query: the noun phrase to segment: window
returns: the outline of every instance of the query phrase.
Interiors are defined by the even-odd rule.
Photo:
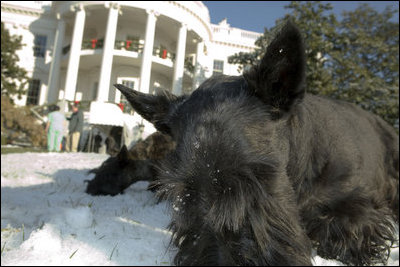
[[[41,35],[35,35],[34,42],[34,48],[33,46],[34,56],[36,57],[40,57],[44,58],[45,56],[46,48],[47,36]]]
[[[213,75],[222,75],[223,73],[223,71],[224,61],[220,60],[214,60],[213,71]]]
[[[37,79],[34,79],[29,82],[29,86],[27,100],[26,104],[29,105],[38,105],[38,102],[40,93],[40,89],[41,81]]]
[[[132,115],[134,114],[134,110],[132,108],[130,104],[126,98],[123,94],[121,94],[120,103],[123,104],[123,113],[127,113]],[[122,80],[122,82],[121,83],[126,86],[133,89],[135,88],[135,81],[129,80]]]

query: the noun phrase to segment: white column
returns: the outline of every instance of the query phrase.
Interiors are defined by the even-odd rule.
[[[57,14],[58,18],[59,18],[58,23],[53,50],[52,56],[52,60],[50,70],[48,83],[48,87],[47,102],[52,104],[58,100],[59,84],[60,63],[62,54],[64,34],[65,34],[65,21],[59,17],[59,14]]]
[[[42,105],[44,104],[46,99],[46,95],[48,92],[48,86],[44,85],[46,84],[41,84],[40,89],[38,105]]]
[[[114,102],[116,103],[120,103],[121,99],[121,92],[118,90],[116,90],[115,94],[115,98]]]
[[[148,13],[147,19],[144,48],[142,56],[142,62],[140,78],[140,92],[149,93],[150,80],[151,74],[151,69],[153,49],[154,41],[155,31],[157,16],[153,10],[147,10],[147,15]]]
[[[173,82],[172,89],[172,93],[176,95],[181,95],[182,93],[182,86],[184,69],[185,51],[186,46],[187,28],[186,24],[182,24],[179,30],[178,37],[177,47],[174,68]]]
[[[117,3],[109,3],[109,12],[107,25],[105,38],[105,42],[103,48],[103,52],[101,68],[100,73],[98,94],[97,97],[97,101],[101,101],[105,102],[108,101],[110,86],[111,73],[112,69],[113,55],[117,26],[119,7]]]
[[[204,42],[203,40],[199,40],[197,41],[196,54],[196,58],[194,74],[193,78],[192,89],[194,90],[198,88],[199,86],[205,79],[204,67],[202,65],[202,61],[204,53]]]
[[[78,72],[79,68],[80,54],[83,36],[84,27],[85,21],[85,12],[82,5],[77,5],[72,8],[76,11],[74,27],[70,52],[67,70],[65,88],[65,92],[64,99],[72,101],[74,100],[76,88]]]

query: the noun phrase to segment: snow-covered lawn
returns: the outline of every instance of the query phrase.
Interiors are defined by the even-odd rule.
[[[146,190],[148,182],[139,182],[132,185],[124,194],[113,197],[107,196],[94,197],[85,193],[85,179],[92,179],[94,175],[86,175],[88,170],[98,166],[109,156],[90,153],[23,153],[1,155],[1,265],[171,265],[175,251],[167,250],[171,234],[166,229],[169,222],[169,213],[165,201],[157,204],[152,192]],[[342,265],[335,261],[328,261],[316,256],[314,260],[316,265]],[[398,247],[391,252],[390,265],[399,265]]]

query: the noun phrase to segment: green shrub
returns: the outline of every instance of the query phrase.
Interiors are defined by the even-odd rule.
[[[17,107],[12,104],[10,100],[7,96],[1,95],[1,131],[5,136],[9,142],[22,139],[32,143],[33,146],[38,147],[42,147],[46,146],[47,141],[47,137],[44,126],[37,122],[37,120],[31,113],[28,107]]]
[[[6,136],[2,134],[1,137],[1,145],[6,145],[7,144],[7,140]]]

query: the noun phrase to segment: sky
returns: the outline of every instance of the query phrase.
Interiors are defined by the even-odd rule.
[[[288,5],[291,1],[203,1],[209,10],[211,23],[217,24],[226,17],[228,23],[232,27],[263,33],[264,31],[264,27],[271,28],[275,23],[276,19],[281,18],[287,13],[289,12],[289,9],[285,9],[284,6]],[[399,1],[322,1],[325,2],[330,2],[333,7],[333,11],[338,17],[336,18],[340,19],[340,14],[344,11],[350,11],[356,9],[360,3],[367,3],[378,11],[383,11],[387,5],[399,9]],[[399,18],[399,16],[397,12],[397,22]]]
[[[87,175],[88,170],[99,166],[108,156],[94,153],[18,153],[1,155],[1,266],[19,265],[60,266],[99,266],[112,265],[165,266],[172,265],[175,250],[167,248],[172,234],[166,229],[170,221],[170,210],[166,201],[157,203],[154,193],[147,190],[148,182],[140,181],[127,188],[124,194],[115,196],[92,196],[85,193],[85,179],[92,179],[94,174]],[[318,256],[313,256],[313,265],[344,266],[341,262],[324,259]],[[399,247],[392,249],[388,265],[399,266]]]

